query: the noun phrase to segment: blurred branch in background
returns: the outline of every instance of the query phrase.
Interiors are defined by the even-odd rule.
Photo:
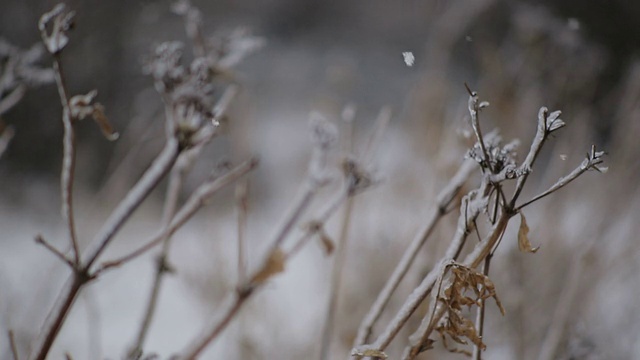
[[[637,187],[640,74],[636,50],[623,48],[633,37],[609,41],[597,31],[630,28],[624,16],[613,17],[619,24],[603,27],[585,12],[595,4],[504,2],[489,0],[393,4],[380,0],[357,0],[353,2],[276,0],[269,8],[244,0],[230,4],[175,1],[170,9],[158,2],[131,4],[116,0],[107,4],[73,4],[81,30],[69,41],[72,13],[58,9],[49,15],[44,39],[56,69],[40,67],[44,47],[20,48],[0,39],[0,169],[3,185],[0,220],[5,236],[0,284],[7,294],[0,326],[14,335],[2,356],[9,358],[33,348],[32,357],[166,357],[182,349],[182,358],[305,358],[319,353],[321,359],[344,358],[351,352],[359,357],[458,358],[461,351],[478,359],[625,358],[634,356],[639,328],[637,303],[640,248],[631,240],[638,231],[639,195]],[[366,144],[362,156],[323,149],[323,141],[334,137],[327,121],[314,116],[314,147],[304,140],[302,119],[312,106],[333,120],[347,101],[358,103],[359,113],[342,133],[341,141]],[[0,13],[3,36],[16,45],[32,43],[13,21],[41,8],[13,4],[10,0]],[[383,103],[395,109],[393,124],[367,138],[374,113]],[[34,235],[58,264],[50,273],[37,252],[17,240]],[[70,269],[72,275],[44,327],[38,326],[55,288]],[[55,183],[45,175],[48,166],[60,166],[59,154],[63,159],[58,191],[49,199],[42,189]],[[236,26],[247,22],[271,40],[258,57],[239,62],[265,42]],[[572,182],[587,170],[603,171],[603,152],[591,146],[594,142],[611,154],[606,180],[591,176]],[[537,132],[525,158],[516,155],[517,141],[502,143],[500,138],[526,138]],[[595,17],[606,23],[604,14],[637,7],[614,0]],[[26,91],[57,80],[56,112],[45,90]],[[92,288],[92,303],[76,302],[77,295],[98,278],[105,279]],[[115,139],[115,127],[124,131],[116,144],[94,141],[99,133]],[[381,185],[353,205],[353,196],[373,184]],[[463,100],[465,81],[492,103],[490,107],[467,86],[469,101]],[[555,131],[565,126],[558,113],[539,106],[562,108],[570,130]],[[344,206],[348,209],[342,223],[328,220]],[[220,190],[236,182],[237,200]],[[62,200],[63,224],[50,204]],[[101,131],[78,121],[91,115]],[[413,67],[403,63],[403,52],[414,54]],[[236,167],[218,160],[229,151]],[[150,81],[138,75],[140,57]],[[82,333],[88,322],[92,330],[86,340]],[[151,55],[144,57],[150,42],[155,43]],[[381,111],[380,122],[388,121],[388,111]],[[204,209],[218,193],[220,201]],[[28,346],[41,330],[40,342]],[[97,183],[106,184],[94,198]],[[208,37],[212,25],[221,32]],[[335,245],[334,259],[326,256]],[[156,89],[141,90],[152,82]],[[445,216],[459,209],[458,217]]]

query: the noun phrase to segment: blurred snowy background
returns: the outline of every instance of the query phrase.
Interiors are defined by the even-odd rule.
[[[469,142],[464,136],[467,99],[465,81],[491,104],[482,117],[484,129],[498,127],[505,139],[520,138],[524,154],[535,131],[538,107],[562,110],[567,127],[545,147],[524,197],[540,192],[579,164],[592,143],[608,152],[608,174],[589,173],[562,191],[526,210],[533,243],[542,245],[537,254],[521,254],[510,229],[492,265],[491,276],[507,310],[504,318],[490,304],[485,340],[488,359],[537,359],[564,289],[573,287],[556,357],[563,359],[630,359],[640,353],[640,276],[640,223],[640,141],[640,24],[640,3],[617,0],[604,2],[560,1],[436,1],[238,0],[194,3],[203,11],[205,32],[227,34],[242,26],[266,40],[266,46],[236,67],[241,93],[232,106],[228,131],[213,143],[187,180],[190,189],[223,158],[238,160],[257,154],[262,162],[251,178],[248,233],[250,265],[263,257],[267,239],[293,199],[304,176],[310,151],[307,121],[309,111],[316,109],[338,124],[343,107],[353,103],[357,109],[354,127],[356,151],[362,153],[379,110],[388,105],[394,114],[374,159],[384,182],[355,200],[346,266],[330,358],[347,358],[358,324],[434,203],[434,196],[459,166]],[[96,87],[109,117],[123,136],[115,143],[108,143],[88,120],[79,124],[76,202],[79,237],[85,247],[98,227],[163,145],[161,101],[140,67],[154,45],[165,40],[185,40],[183,20],[171,13],[169,1],[67,1],[67,5],[78,13],[70,44],[63,57],[71,93],[84,93]],[[15,129],[15,136],[0,162],[0,357],[10,358],[5,331],[13,329],[20,352],[26,353],[69,270],[32,240],[38,232],[62,249],[68,243],[60,214],[59,179],[62,151],[61,110],[54,85],[30,89],[23,100],[1,118]],[[170,260],[177,272],[167,279],[146,348],[166,358],[194,337],[236,282],[235,245],[236,220],[232,187],[228,189],[176,234]],[[317,359],[333,260],[314,244],[288,265],[286,271],[256,296],[206,354],[206,359]],[[90,284],[79,299],[49,357],[58,360],[67,350],[77,359],[119,359],[134,339],[152,280],[153,253]],[[39,41],[37,18],[56,4],[52,1],[3,0],[0,4],[0,38],[25,49]],[[421,254],[379,324],[384,324],[443,252],[455,223],[455,215],[446,218]],[[106,256],[125,253],[149,237],[160,224],[163,185],[130,221]],[[411,331],[404,331],[387,351],[396,359]],[[463,357],[446,354],[438,344],[436,352],[426,352],[421,359]],[[340,214],[329,223],[328,233],[337,237]],[[406,65],[402,52],[413,52],[414,66]],[[408,324],[412,330],[420,323],[417,318]]]

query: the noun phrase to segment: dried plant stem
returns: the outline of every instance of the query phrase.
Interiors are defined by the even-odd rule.
[[[17,348],[15,341],[14,334],[12,330],[9,330],[8,333],[8,337],[11,350],[12,354],[14,360],[19,360],[19,356]]]
[[[298,197],[295,202],[278,231],[272,243],[271,250],[272,251],[279,249],[282,243],[311,203],[313,198],[317,192],[318,188],[312,181],[305,181],[302,192]]]
[[[549,189],[518,206],[514,211],[519,211],[530,204],[543,198],[551,194],[556,191],[565,186],[577,178],[585,172],[589,170],[591,165],[588,166],[583,163],[572,171],[571,173],[565,176],[560,179],[553,185]],[[601,160],[597,163],[603,162]]]
[[[8,95],[1,99],[0,100],[0,116],[7,112],[7,111],[15,106],[25,95],[27,90],[27,86],[23,84],[20,84]]]
[[[485,315],[485,306],[486,300],[483,298],[481,298],[477,309],[476,320],[476,329],[478,337],[484,342],[483,335]],[[474,344],[474,349],[472,357],[475,360],[482,360],[482,348],[478,344]],[[488,277],[490,266],[491,260],[493,255],[491,254],[485,258],[485,261],[483,267],[483,274]]]
[[[536,134],[532,143],[529,151],[521,167],[521,168],[525,170],[522,176],[517,179],[515,191],[508,206],[510,208],[514,208],[517,200],[530,174],[530,171],[548,135],[546,125],[547,108],[541,108],[538,115],[538,120]]]
[[[75,166],[76,157],[75,150],[76,146],[75,139],[74,125],[69,104],[69,99],[66,88],[62,66],[59,53],[55,53],[54,58],[53,67],[59,95],[63,109],[63,114],[62,118],[64,127],[63,146],[63,159],[61,177],[62,216],[66,223],[73,252],[74,263],[80,267],[80,254],[77,239],[74,221],[73,204],[73,190]]]
[[[239,285],[231,301],[226,301],[231,305],[225,306],[227,309],[220,318],[209,327],[195,340],[177,357],[180,359],[195,359],[224,329],[236,315],[249,297],[265,283],[264,281],[256,282],[250,279],[247,283]],[[310,227],[295,243],[293,247],[284,257],[283,261],[288,260],[298,252],[318,230],[319,231],[328,219],[339,207],[347,197],[340,194],[329,205],[314,222],[317,226]],[[274,253],[268,253],[266,263],[255,274],[259,274],[262,270],[268,266],[268,260]],[[278,251],[280,247],[272,247]],[[256,279],[255,275],[250,278]],[[285,224],[290,223],[286,220]],[[285,232],[284,236],[288,235]]]
[[[428,325],[426,330],[421,331],[419,328],[416,333],[422,332],[422,339],[420,343],[421,344],[425,342],[436,327],[440,318],[446,313],[447,307],[437,302],[433,312],[431,316],[426,323]],[[418,346],[408,347],[405,351],[405,353],[402,360],[412,360],[419,354],[421,345],[416,345]]]
[[[323,327],[319,360],[326,360],[329,358],[336,311],[338,303],[343,276],[343,271],[346,260],[349,227],[351,223],[351,219],[354,202],[354,198],[349,198],[346,204],[339,238],[331,275],[331,284],[324,325]]]
[[[52,245],[47,242],[42,236],[43,235],[38,234],[35,238],[35,242],[43,246],[62,261],[69,265],[71,269],[75,269],[76,265],[73,261],[69,259],[57,249]]]
[[[221,333],[239,312],[243,305],[253,292],[252,290],[244,291],[240,290],[228,298],[223,306],[226,310],[222,312],[220,317],[215,320],[211,331],[206,332],[194,341],[176,358],[182,360],[195,360],[200,354],[214,339],[218,337]]]
[[[144,342],[156,309],[157,301],[161,287],[163,275],[168,271],[169,267],[167,263],[167,259],[170,246],[170,236],[166,236],[163,240],[162,249],[157,259],[153,283],[142,321],[139,328],[135,343],[129,352],[129,356],[133,357],[142,352]],[[175,213],[186,169],[189,165],[185,159],[189,158],[189,152],[183,152],[176,161],[176,165],[172,169],[166,193],[162,219],[163,228],[168,226]]]
[[[238,284],[242,284],[246,281],[247,273],[247,268],[245,253],[245,236],[247,223],[248,203],[248,181],[244,181],[237,184],[236,189],[237,213],[237,260]]]
[[[429,335],[438,323],[438,319],[446,312],[446,306],[441,305],[439,299],[446,273],[449,269],[449,266],[452,262],[443,261],[438,268],[439,275],[437,281],[436,279],[438,285],[435,292],[431,293],[432,297],[430,306],[432,310],[423,319],[419,327],[410,337],[410,345],[404,349],[402,360],[412,360],[419,354],[423,347],[428,341]]]
[[[49,351],[63,324],[81,288],[90,279],[78,272],[74,272],[72,276],[68,279],[63,288],[47,318],[43,326],[40,334],[32,348],[29,360],[45,360]]]
[[[96,238],[99,242],[99,246],[94,251],[90,252],[89,261],[81,266],[75,267],[72,275],[62,290],[47,318],[30,356],[30,360],[44,360],[66,317],[79,292],[83,286],[97,276],[97,273],[90,274],[90,267],[119,229],[162,178],[175,161],[178,153],[177,140],[172,138],[168,140],[164,149],[138,182],[131,190],[109,218]]]
[[[354,346],[358,346],[368,343],[373,327],[386,307],[393,293],[397,288],[415,259],[419,251],[433,232],[437,223],[446,213],[451,203],[458,194],[463,185],[467,181],[473,170],[477,169],[477,164],[471,160],[465,160],[457,172],[442,191],[437,195],[437,202],[432,210],[427,222],[410,244],[382,290],[378,295],[374,303],[360,325],[354,342]]]
[[[112,213],[96,236],[94,242],[97,246],[93,250],[89,252],[88,260],[85,267],[90,268],[110,242],[121,227],[131,215],[171,168],[174,164],[180,152],[178,140],[172,137],[168,139],[163,150],[142,177],[127,194],[124,198]]]
[[[95,273],[97,274],[114,267],[117,267],[142,255],[163,241],[165,237],[170,236],[189,220],[205,203],[207,199],[214,195],[220,189],[232,183],[256,167],[258,163],[254,158],[241,164],[222,176],[199,186],[175,215],[168,226],[161,230],[143,245],[137,249],[126,255],[117,259],[105,262]]]
[[[294,243],[291,248],[287,253],[287,259],[298,253],[309,241],[316,234],[323,230],[324,225],[328,220],[342,205],[347,199],[351,198],[346,190],[338,193],[325,209],[313,220],[306,230]]]

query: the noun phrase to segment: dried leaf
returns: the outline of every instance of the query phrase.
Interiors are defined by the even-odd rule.
[[[90,115],[96,122],[100,128],[104,136],[111,141],[116,140],[120,135],[116,132],[115,132],[104,112],[104,107],[99,103],[93,103],[93,101],[97,95],[97,90],[93,90],[84,95],[77,95],[72,97],[69,102],[70,116],[74,119],[81,120]]]
[[[520,212],[521,220],[520,227],[518,233],[518,239],[519,249],[524,252],[533,253],[537,252],[539,250],[540,246],[533,248],[528,238],[529,227],[528,226],[525,218],[522,212]]]
[[[92,114],[93,119],[97,123],[105,138],[111,141],[116,141],[119,137],[119,133],[115,132],[115,131],[109,121],[104,112],[104,107],[99,103],[94,104],[94,110]]]
[[[322,245],[325,251],[326,255],[331,255],[333,252],[335,248],[334,242],[332,240],[324,231],[319,232],[319,237]]]
[[[273,276],[284,271],[285,267],[286,256],[282,250],[277,249],[271,253],[267,261],[259,272],[254,275],[250,283],[259,284],[267,280]]]

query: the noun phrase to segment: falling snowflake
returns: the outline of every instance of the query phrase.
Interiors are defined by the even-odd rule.
[[[405,64],[410,67],[413,66],[415,59],[415,57],[412,52],[404,52],[402,53],[404,60]]]

